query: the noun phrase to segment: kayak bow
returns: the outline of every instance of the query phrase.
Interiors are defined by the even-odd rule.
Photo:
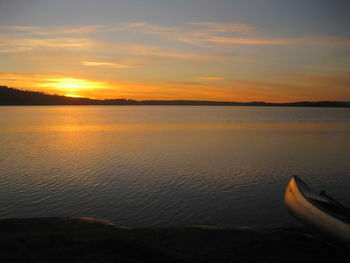
[[[323,191],[318,194],[297,176],[292,176],[285,191],[284,200],[289,212],[299,220],[305,224],[318,229],[330,236],[350,244],[350,210],[340,203],[329,196]]]

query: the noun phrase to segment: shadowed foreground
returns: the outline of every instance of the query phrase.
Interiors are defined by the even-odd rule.
[[[160,228],[136,229],[119,228],[108,222],[89,218],[35,218],[33,219],[6,219],[0,220],[0,254],[1,262],[226,262],[321,262],[325,260],[332,262],[349,262],[350,254],[346,249],[309,230],[302,228],[256,229],[250,228],[222,228],[199,226]]]

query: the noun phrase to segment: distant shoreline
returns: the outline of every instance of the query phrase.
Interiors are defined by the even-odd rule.
[[[123,106],[121,107],[128,106],[136,107],[141,106],[160,106],[158,107],[165,106],[179,107],[183,106],[198,107],[202,106],[219,107],[260,107],[283,108],[350,108],[350,106],[326,106],[300,105],[296,106],[292,105],[223,105],[201,104],[166,104],[0,104],[0,107],[7,107],[5,106],[11,107],[26,106],[30,107],[37,106]]]
[[[0,86],[0,106],[74,106],[72,105],[81,106],[245,106],[268,107],[316,107],[339,108],[346,108],[350,107],[350,102],[344,101],[306,101],[283,103],[259,102],[241,102],[219,101],[208,101],[186,100],[144,100],[140,101],[128,99],[112,99],[100,100],[78,97],[78,98],[59,95],[52,95],[40,92],[28,91],[12,88],[5,86]]]
[[[203,104],[199,105],[193,104],[182,105],[166,104],[159,104],[155,105],[147,104],[136,104],[132,105],[126,104],[0,104],[0,107],[16,107],[23,106],[27,107],[50,106],[54,107],[57,106],[63,106],[61,107],[70,106],[75,106],[79,107],[90,106],[117,106],[124,107],[129,106],[133,107],[150,106],[155,106],[164,107],[162,106],[181,107],[185,106],[194,107],[200,107],[204,106],[215,107],[257,107],[280,108],[333,108],[350,108],[350,106],[317,106],[307,105],[303,106],[281,105],[227,105],[215,105],[207,104],[209,105]]]

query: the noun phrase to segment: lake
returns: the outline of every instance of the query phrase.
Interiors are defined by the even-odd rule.
[[[6,106],[0,108],[0,218],[62,216],[86,216],[107,219],[116,224],[133,227],[166,226],[189,224],[206,224],[224,226],[256,226],[269,227],[294,225],[298,224],[287,212],[283,203],[284,189],[291,175],[296,174],[318,190],[325,190],[346,205],[350,207],[350,109],[344,108],[237,107],[191,106]]]

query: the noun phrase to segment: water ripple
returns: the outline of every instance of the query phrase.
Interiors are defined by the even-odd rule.
[[[283,193],[285,185],[292,174],[298,174],[317,189],[325,189],[350,207],[350,164],[347,159],[350,146],[350,109],[327,109],[203,107],[154,107],[36,107],[27,108],[15,107],[7,111],[0,111],[0,217],[57,216],[91,216],[108,219],[118,224],[132,226],[152,226],[190,224],[211,224],[227,226],[247,225],[270,226],[293,224],[283,205]]]

